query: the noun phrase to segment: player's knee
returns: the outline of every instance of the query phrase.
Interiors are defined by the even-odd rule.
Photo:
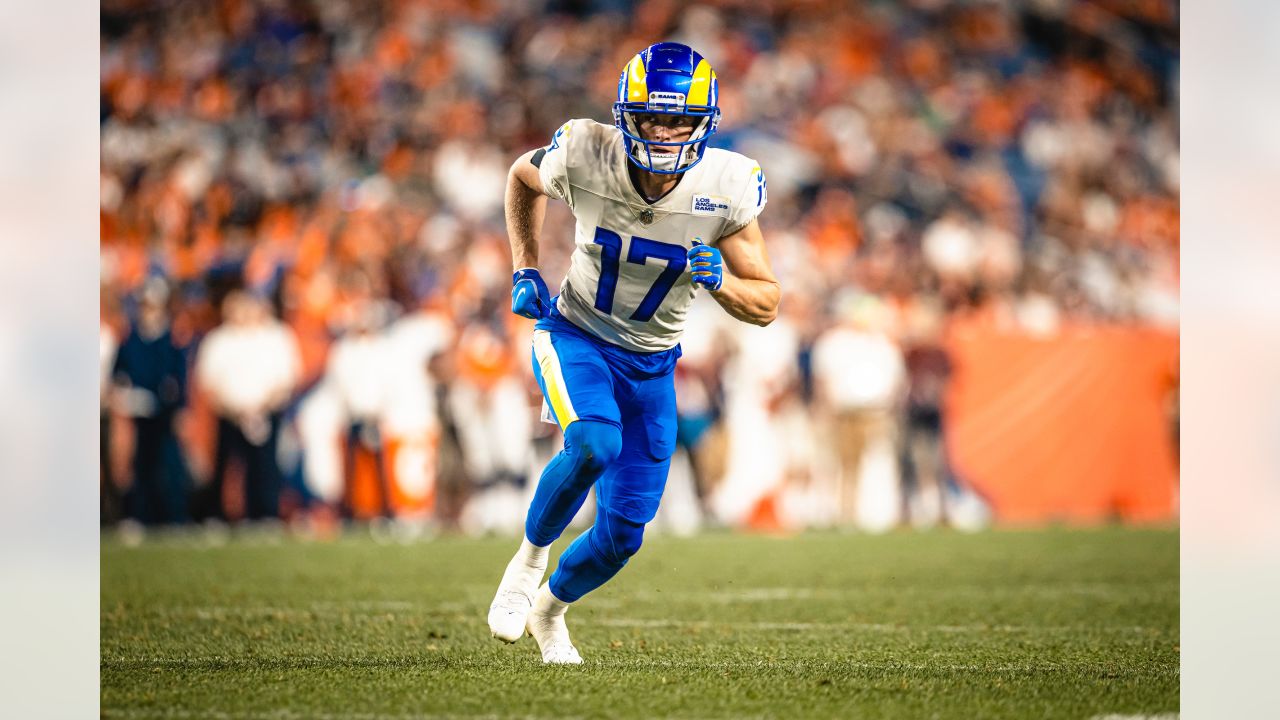
[[[629,558],[634,555],[640,550],[643,540],[644,526],[637,524],[626,524],[623,531],[617,539],[619,551]]]
[[[644,525],[627,520],[615,514],[610,514],[600,550],[606,561],[615,565],[621,565],[638,552],[643,542]]]
[[[580,420],[570,424],[565,432],[566,448],[577,457],[579,466],[583,471],[593,474],[601,472],[620,455],[622,444],[621,433],[616,427],[607,423]]]

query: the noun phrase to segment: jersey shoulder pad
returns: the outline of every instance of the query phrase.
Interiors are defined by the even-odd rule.
[[[571,168],[575,163],[571,162],[571,156],[583,133],[579,128],[584,121],[575,119],[565,122],[554,132],[549,143],[534,153],[533,162],[538,168],[544,191],[551,196],[564,200],[573,206],[573,199],[571,189]]]
[[[538,166],[545,190],[551,195],[574,205],[573,186],[581,187],[593,184],[594,176],[600,172],[600,158],[605,155],[609,142],[613,140],[611,133],[616,134],[616,128],[602,124],[590,119],[574,119],[563,124],[553,135],[550,143],[539,151]]]
[[[584,160],[598,155],[601,145],[607,141],[610,131],[616,132],[616,128],[602,124],[590,119],[583,118],[569,120],[559,127],[545,149],[548,155],[561,151],[566,157],[566,164],[571,167],[581,165]]]
[[[725,236],[736,232],[746,226],[760,214],[767,202],[767,193],[764,173],[759,163],[753,159],[735,152],[720,149],[708,148],[703,162],[709,162],[714,180],[722,195],[728,197],[731,202],[730,219],[726,226]]]

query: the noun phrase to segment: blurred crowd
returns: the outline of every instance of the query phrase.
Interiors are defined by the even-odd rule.
[[[1079,323],[1178,325],[1178,9],[1175,0],[625,1],[373,0],[104,0],[101,12],[101,307],[103,519],[166,525],[204,519],[403,518],[476,532],[519,528],[532,479],[559,445],[558,429],[538,421],[541,400],[530,375],[530,323],[509,313],[510,256],[501,212],[506,171],[517,154],[542,144],[569,117],[608,119],[619,72],[631,55],[658,39],[685,42],[710,59],[720,79],[723,122],[713,143],[757,158],[769,178],[770,204],[760,220],[784,294],[780,319],[765,329],[736,324],[709,301],[696,305],[678,374],[680,445],[662,521],[679,530],[706,523],[765,526],[957,522],[966,490],[947,462],[942,398],[951,368],[942,337],[956,318],[1047,336]],[[572,249],[572,216],[553,203],[544,230],[543,274],[558,284]]]

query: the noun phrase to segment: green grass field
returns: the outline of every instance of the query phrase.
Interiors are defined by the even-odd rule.
[[[406,545],[381,545],[357,536],[332,543],[233,541],[221,547],[199,547],[194,541],[166,540],[130,549],[103,538],[101,611],[101,702],[105,718],[317,719],[400,720],[449,717],[628,718],[864,717],[869,718],[1076,718],[1177,713],[1179,700],[1178,534],[1174,530],[1086,530],[896,533],[880,536],[821,533],[790,538],[713,534],[687,539],[655,537],[616,579],[572,608],[566,618],[587,664],[579,667],[543,667],[530,638],[508,647],[490,638],[483,616],[515,540],[446,538]]]

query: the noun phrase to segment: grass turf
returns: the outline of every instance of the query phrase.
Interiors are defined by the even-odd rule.
[[[331,543],[238,541],[212,548],[172,539],[129,549],[103,539],[101,611],[101,702],[105,718],[327,719],[392,720],[446,717],[626,718],[683,717],[1088,718],[1099,715],[1176,713],[1179,700],[1177,531],[1107,528],[1087,530],[897,533],[875,536],[816,533],[788,539],[715,533],[687,539],[654,537],[613,582],[585,598],[567,616],[586,666],[543,667],[530,638],[508,647],[490,638],[483,616],[515,540],[447,538],[410,545],[379,545],[358,536]]]

